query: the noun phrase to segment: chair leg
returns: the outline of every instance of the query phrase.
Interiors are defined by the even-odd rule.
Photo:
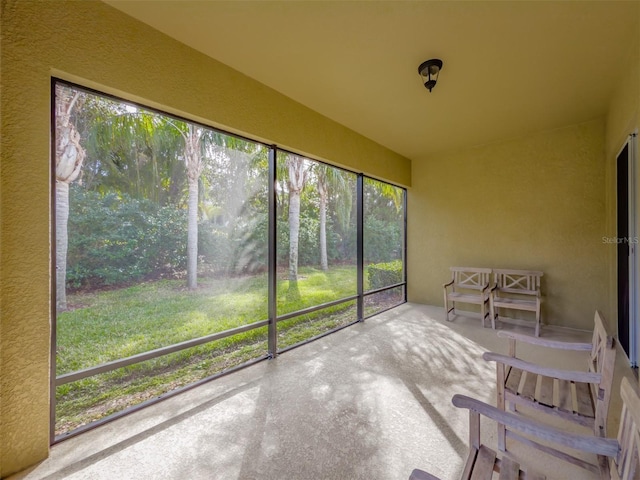
[[[497,314],[496,312],[496,308],[493,303],[492,299],[490,298],[489,304],[490,308],[490,314],[493,328],[495,329],[495,319]]]
[[[486,316],[485,311],[486,307],[484,306],[486,305],[483,301],[481,304],[481,305],[482,327],[485,328],[485,322]]]
[[[489,308],[491,320],[492,329],[496,329],[495,319],[491,302],[489,302]]]
[[[516,357],[516,350],[517,344],[515,339],[510,338],[508,342],[508,355],[511,357]],[[508,407],[511,412],[515,413],[517,410],[516,403],[512,401],[513,402],[508,402]],[[503,401],[507,404],[506,399],[504,396],[504,383],[503,385]],[[505,382],[506,380],[506,369],[505,371]],[[504,366],[503,364],[503,368],[505,368]]]
[[[497,366],[497,408],[505,412],[505,394],[504,390],[505,380],[505,368],[504,364],[498,363]],[[498,430],[497,435],[498,447],[500,451],[506,451],[506,428],[504,424],[498,423]]]
[[[446,289],[445,288],[444,295],[444,300],[445,318],[448,322],[449,321],[449,317],[448,300]]]
[[[540,308],[537,308],[536,313],[536,317],[535,336],[538,337],[539,337],[540,333],[540,325],[541,319]]]

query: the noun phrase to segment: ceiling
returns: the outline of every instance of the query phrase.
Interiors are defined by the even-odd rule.
[[[434,153],[492,142],[590,120],[605,114],[634,42],[638,42],[639,2],[539,1],[277,1],[105,0],[108,4],[379,143],[415,161]],[[422,61],[436,57],[445,62],[436,86],[430,94],[422,85],[417,68]]]

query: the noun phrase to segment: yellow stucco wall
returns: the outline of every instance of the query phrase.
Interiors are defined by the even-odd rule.
[[[241,133],[402,185],[410,185],[410,161],[233,70],[178,43],[100,2],[2,1],[2,67],[2,145],[0,171],[1,212],[0,261],[0,369],[0,477],[20,470],[46,457],[49,443],[50,294],[50,162],[49,158],[50,78],[54,75],[207,123]]]
[[[604,119],[599,119],[584,124],[537,134],[526,138],[488,145],[413,162],[413,185],[408,198],[408,293],[410,301],[442,305],[442,286],[450,277],[449,266],[485,267],[542,270],[544,295],[543,322],[585,329],[592,329],[594,311],[597,307],[606,314],[610,309],[607,287],[606,249],[601,238],[605,235],[605,202]]]
[[[639,125],[640,87],[640,37],[637,43],[631,47],[627,55],[626,70],[621,78],[612,98],[606,120],[606,177],[607,235],[611,237],[616,237],[617,220],[616,211],[616,178],[617,174],[616,159],[618,153],[629,135],[633,133]],[[615,244],[610,244],[607,249],[608,259],[608,282],[611,310],[612,328],[617,331],[617,249]],[[636,211],[640,214],[640,195],[637,199]]]

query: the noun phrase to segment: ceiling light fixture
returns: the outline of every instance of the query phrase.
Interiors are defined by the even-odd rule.
[[[421,77],[425,87],[431,92],[434,87],[435,87],[439,73],[442,68],[443,64],[442,60],[438,59],[431,59],[424,62],[418,67],[418,71]]]

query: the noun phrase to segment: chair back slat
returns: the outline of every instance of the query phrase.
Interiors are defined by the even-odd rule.
[[[592,341],[592,348],[588,364],[588,371],[601,374],[601,380],[599,384],[590,384],[590,391],[593,402],[595,406],[595,415],[594,434],[601,436],[606,436],[606,430],[607,416],[610,402],[613,379],[613,372],[616,354],[614,337],[608,333],[600,312],[596,310],[594,318],[594,329]]]
[[[633,480],[638,470],[638,464],[640,456],[640,398],[636,390],[631,385],[630,381],[626,377],[622,379],[621,388],[621,394],[623,405],[618,434],[617,438],[619,446],[619,452],[616,458],[612,459],[613,465],[609,465],[611,473],[616,472],[618,476],[621,480]]]
[[[460,288],[465,288],[479,290],[486,288],[490,281],[491,269],[481,268],[451,267],[451,269],[453,276],[454,285]]]
[[[539,293],[540,285],[540,279],[543,275],[543,272],[537,271],[507,270],[501,269],[493,269],[494,280],[501,292],[528,294],[530,295]]]

